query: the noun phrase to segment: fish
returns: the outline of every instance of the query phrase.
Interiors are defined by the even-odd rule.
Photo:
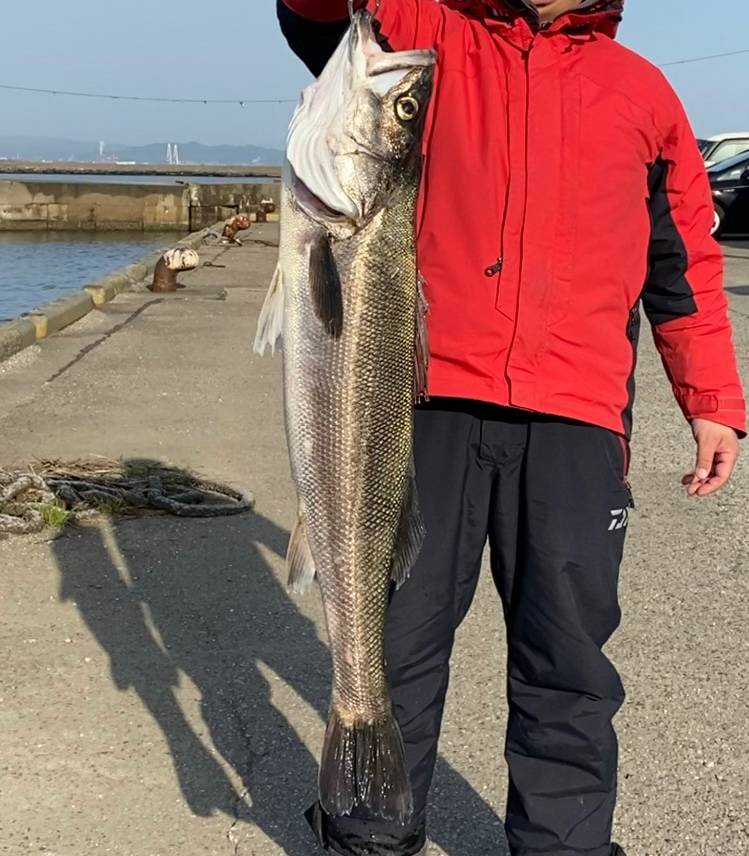
[[[292,478],[298,497],[298,514],[287,552],[290,588],[298,592],[319,584],[333,664],[333,687],[319,770],[319,802],[328,815],[345,816],[360,808],[388,820],[405,823],[413,814],[412,790],[384,663],[385,614],[392,586],[405,584],[426,536],[414,478],[412,443],[414,402],[425,398],[428,367],[427,310],[415,249],[417,205],[423,161],[422,146],[434,82],[436,55],[432,50],[389,52],[380,47],[371,15],[362,9],[352,15],[350,27],[320,77],[303,92],[289,127],[282,181],[279,262],[260,315],[254,349],[260,355],[280,342],[283,358],[284,412]]]

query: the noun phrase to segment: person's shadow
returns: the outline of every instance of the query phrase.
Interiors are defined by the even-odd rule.
[[[112,679],[119,690],[134,689],[164,734],[185,801],[196,815],[211,816],[216,810],[242,822],[255,824],[290,856],[307,856],[314,851],[313,839],[301,814],[315,798],[317,762],[271,699],[271,688],[262,671],[274,673],[325,721],[329,702],[330,656],[312,621],[302,614],[277,580],[263,553],[285,556],[289,533],[255,511],[238,516],[191,520],[163,516],[119,521],[108,527],[70,528],[52,543],[61,576],[61,599],[74,601],[89,629],[109,657]],[[502,856],[507,852],[501,819],[460,774],[440,758],[432,798],[429,835],[449,856]],[[200,692],[200,710],[215,748],[238,775],[244,789],[240,793],[186,718],[175,694],[182,671]]]

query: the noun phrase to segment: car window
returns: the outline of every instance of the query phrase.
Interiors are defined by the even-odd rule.
[[[723,182],[739,180],[746,170],[746,166],[738,167],[727,171],[719,175],[717,180]]]
[[[704,142],[703,146],[701,148],[701,152],[705,161],[709,161],[712,162],[710,156],[716,147],[717,144],[713,141],[709,140]]]
[[[737,181],[746,173],[749,168],[749,158],[748,156],[734,158],[732,162],[722,169],[712,167],[708,172],[712,181],[723,182],[733,182]]]
[[[736,156],[748,150],[749,150],[749,139],[726,140],[722,142],[710,153],[709,160],[713,163],[720,163]]]

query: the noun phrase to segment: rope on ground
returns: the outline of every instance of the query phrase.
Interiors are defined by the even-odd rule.
[[[211,518],[242,513],[254,507],[254,496],[223,484],[205,479],[184,470],[150,460],[111,461],[104,459],[89,459],[66,465],[58,461],[41,461],[20,471],[0,470],[0,534],[24,535],[40,532],[47,527],[59,528],[73,521],[83,522],[101,515],[132,514],[159,511],[182,517]]]

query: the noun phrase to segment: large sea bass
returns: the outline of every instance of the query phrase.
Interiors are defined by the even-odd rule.
[[[432,90],[435,56],[432,51],[384,52],[377,43],[369,14],[361,10],[319,80],[305,91],[290,126],[283,189],[279,265],[261,315],[254,349],[260,353],[283,335],[286,426],[293,478],[298,492],[299,517],[287,552],[291,587],[306,590],[316,576],[321,589],[333,660],[334,686],[319,775],[320,803],[329,814],[346,815],[359,805],[384,818],[404,821],[412,812],[412,795],[383,662],[383,628],[390,583],[405,581],[425,537],[412,474],[412,406],[426,384],[425,309],[418,280],[414,236],[424,120]]]

